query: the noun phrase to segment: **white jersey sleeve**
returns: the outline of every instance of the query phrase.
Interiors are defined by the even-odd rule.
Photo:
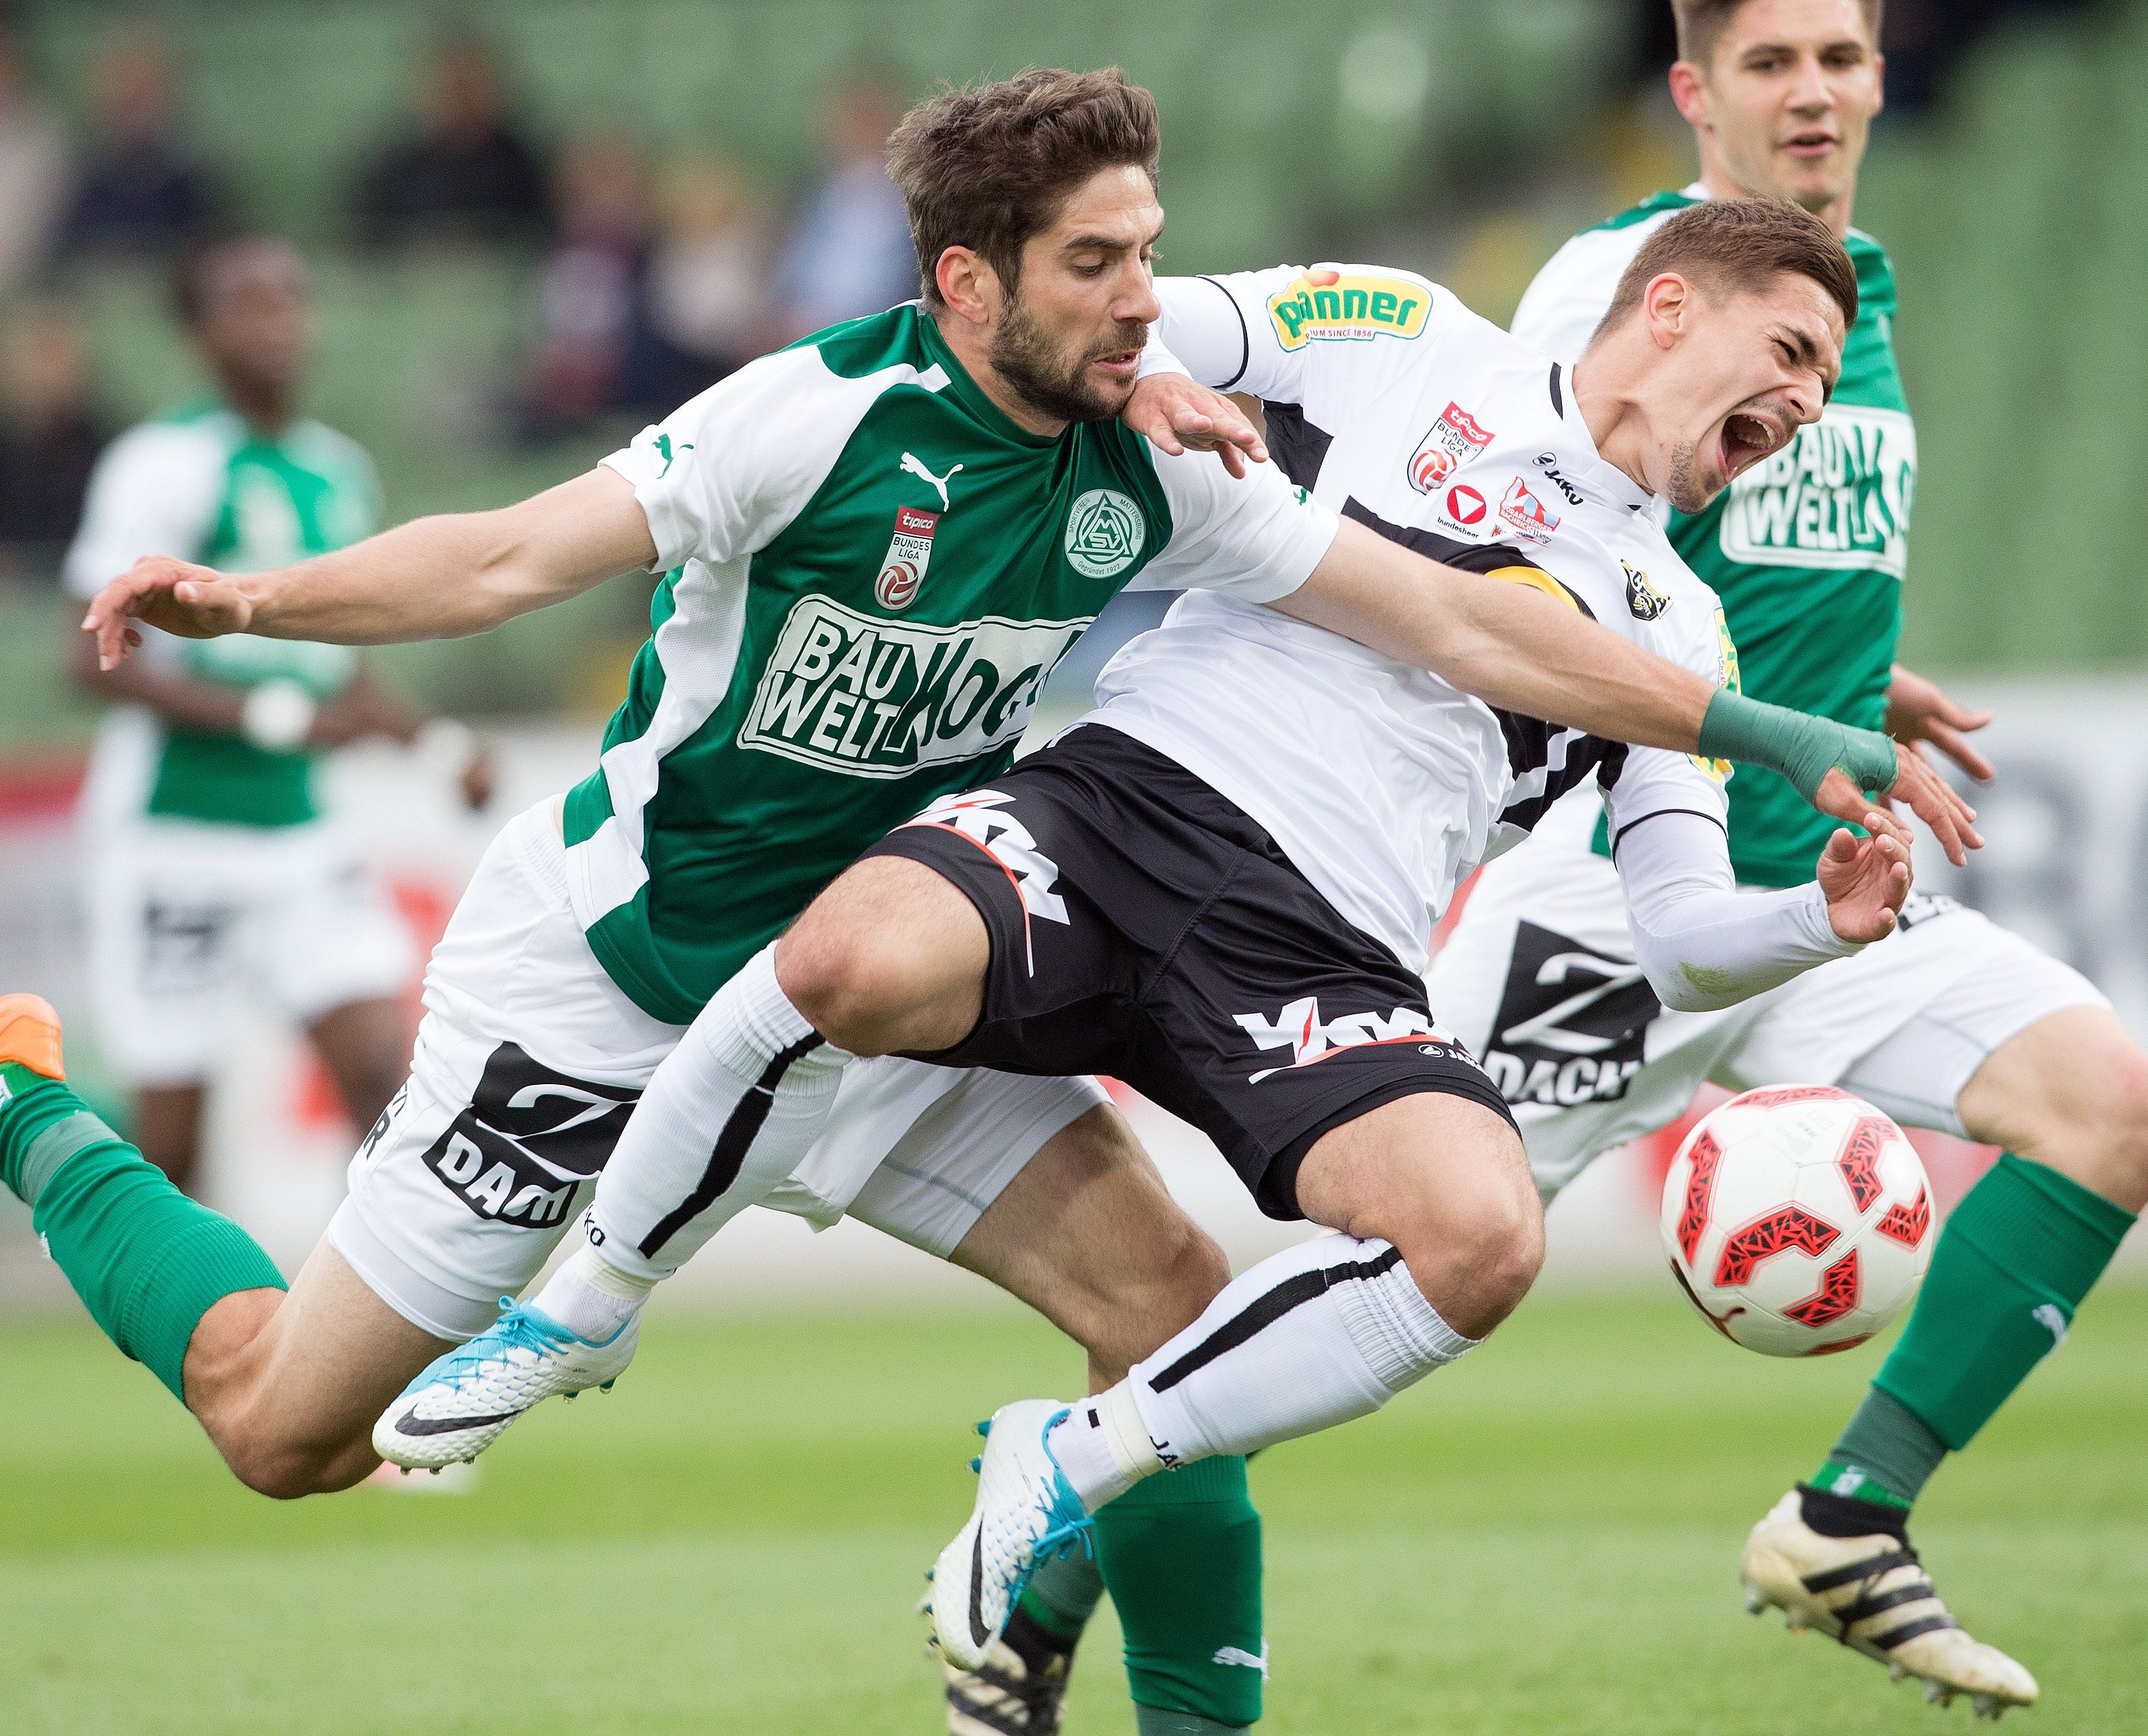
[[[1724,830],[1696,814],[1668,810],[1629,830],[1615,854],[1637,959],[1659,999],[1669,1010],[1690,1012],[1717,1010],[1776,986],[1809,968],[1863,950],[1834,934],[1818,882],[1769,892],[1741,892],[1735,889]]]
[[[1244,479],[1232,479],[1213,454],[1190,452],[1177,456],[1152,452],[1155,472],[1170,508],[1173,526],[1167,545],[1137,575],[1131,590],[1194,589],[1217,591],[1249,603],[1271,603],[1301,588],[1335,539],[1339,523],[1334,512],[1288,481],[1273,463],[1249,464]]]
[[[665,571],[695,558],[715,568],[765,547],[804,508],[833,468],[851,433],[888,382],[882,374],[846,379],[829,369],[816,349],[785,350],[751,362],[638,434],[630,444],[601,461],[632,483],[658,553],[651,571]]]
[[[144,424],[117,438],[98,459],[88,484],[81,525],[64,560],[63,578],[70,592],[90,598],[143,556],[163,554],[191,561],[198,558],[214,524],[223,492],[228,448],[197,422]]]
[[[1659,223],[1644,222],[1619,228],[1587,230],[1568,241],[1541,269],[1524,294],[1510,324],[1513,334],[1556,359],[1570,360],[1581,355],[1608,309],[1626,267]]]
[[[1155,287],[1163,311],[1157,337],[1195,379],[1217,390],[1248,393],[1269,402],[1306,405],[1323,384],[1336,394],[1364,389],[1394,367],[1396,347],[1428,342],[1439,323],[1434,314],[1460,306],[1423,278],[1391,268],[1327,263],[1314,267],[1279,266],[1257,271],[1194,278],[1158,279]]]

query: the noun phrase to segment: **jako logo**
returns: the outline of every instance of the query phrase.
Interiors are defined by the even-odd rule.
[[[1287,1005],[1275,1021],[1257,1014],[1234,1015],[1234,1021],[1262,1051],[1288,1046],[1294,1057],[1287,1066],[1260,1070],[1249,1076],[1256,1083],[1278,1072],[1316,1063],[1327,1056],[1342,1050],[1388,1044],[1423,1044],[1426,1041],[1451,1048],[1458,1048],[1451,1035],[1436,1027],[1426,1015],[1409,1007],[1397,1008],[1391,1013],[1362,1012],[1343,1015],[1329,1022],[1321,1018],[1317,996],[1307,996]]]

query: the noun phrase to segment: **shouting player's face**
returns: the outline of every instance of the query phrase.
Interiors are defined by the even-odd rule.
[[[1784,198],[1844,228],[1872,120],[1882,106],[1882,63],[1859,0],[1747,0],[1728,21],[1703,67],[1683,61],[1673,70],[1672,89],[1683,115],[1702,135],[1704,165],[1713,180],[1719,169],[1739,192]]]
[[[1139,355],[1160,310],[1152,282],[1152,248],[1164,221],[1152,183],[1138,167],[1102,170],[1069,198],[1055,223],[1026,243],[1016,292],[1003,299],[989,339],[991,365],[1006,386],[1042,416],[1058,422],[1101,420],[1118,415],[1133,391]]]
[[[1814,279],[1784,272],[1765,290],[1715,295],[1669,273],[1651,283],[1645,298],[1656,359],[1645,388],[1647,418],[1654,439],[1646,484],[1683,513],[1699,513],[1737,475],[1791,443],[1800,426],[1819,419],[1839,374],[1844,324],[1839,306]]]

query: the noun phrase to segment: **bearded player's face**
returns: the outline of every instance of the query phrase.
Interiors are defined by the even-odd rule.
[[[1819,283],[1801,273],[1784,273],[1765,290],[1712,294],[1702,286],[1669,278],[1651,283],[1649,318],[1658,341],[1644,404],[1654,439],[1647,484],[1684,513],[1699,512],[1736,476],[1789,444],[1800,427],[1819,419],[1839,373],[1844,329],[1840,309]],[[1679,283],[1675,296],[1656,293],[1668,281]]]
[[[1748,193],[1780,197],[1818,213],[1851,191],[1866,147],[1872,120],[1882,106],[1882,63],[1858,0],[1748,0],[1726,23],[1700,73],[1688,116],[1710,133],[1724,168]]]
[[[1069,198],[1053,225],[1025,243],[1019,282],[1002,303],[990,341],[992,367],[1008,386],[1041,414],[1064,421],[1104,420],[1119,414],[1134,389],[1139,356],[1152,324],[1161,316],[1152,280],[1152,248],[1164,219],[1152,184],[1142,168],[1128,166],[1100,171]]]

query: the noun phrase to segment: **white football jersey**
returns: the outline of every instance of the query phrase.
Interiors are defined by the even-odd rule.
[[[1159,282],[1162,344],[1204,384],[1262,398],[1273,461],[1321,502],[1428,557],[1532,586],[1718,684],[1734,679],[1734,661],[1715,596],[1674,554],[1651,513],[1653,497],[1599,456],[1558,364],[1472,313],[1448,292],[1410,273],[1383,268],[1332,265]],[[1663,750],[1632,747],[1493,709],[1432,675],[1259,605],[1194,592],[1107,665],[1089,720],[1124,730],[1184,765],[1254,817],[1345,917],[1419,969],[1438,915],[1473,865],[1518,841],[1558,796],[1593,775],[1604,792],[1614,834],[1669,810],[1724,822],[1725,766]]]

